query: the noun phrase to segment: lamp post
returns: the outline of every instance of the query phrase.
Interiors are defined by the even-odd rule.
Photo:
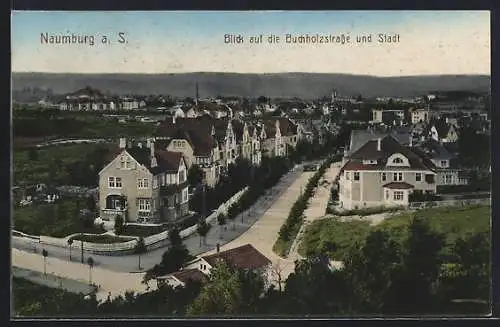
[[[83,265],[84,261],[84,256],[83,241],[83,233],[80,234],[81,248],[81,262]]]

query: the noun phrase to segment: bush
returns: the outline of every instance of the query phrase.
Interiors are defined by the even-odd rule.
[[[278,255],[283,256],[287,255],[295,237],[299,231],[304,219],[303,213],[307,207],[309,199],[312,197],[314,190],[317,186],[319,181],[324,174],[327,168],[336,160],[338,160],[338,155],[327,159],[310,179],[307,184],[303,193],[297,200],[292,207],[288,216],[285,222],[280,229],[278,239],[273,247],[273,251],[277,253]]]
[[[107,244],[128,242],[135,239],[136,238],[126,237],[122,237],[114,236],[106,234],[102,235],[87,235],[81,234],[83,235],[77,235],[70,238],[74,241],[81,241],[93,243]]]
[[[328,208],[328,213],[331,214],[339,216],[365,216],[382,213],[385,212],[394,212],[399,211],[405,209],[405,206],[389,207],[380,206],[378,207],[365,208],[361,209],[349,210],[338,211],[332,208]]]

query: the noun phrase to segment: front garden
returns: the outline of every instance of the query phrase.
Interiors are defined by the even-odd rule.
[[[425,209],[414,212],[406,212],[392,216],[375,226],[371,226],[368,220],[357,220],[343,221],[338,217],[327,218],[313,222],[307,227],[298,250],[301,255],[308,256],[319,253],[326,253],[336,260],[344,260],[350,249],[357,244],[362,243],[371,230],[385,230],[398,244],[402,240],[404,232],[413,216],[417,215],[427,221],[433,230],[445,235],[445,244],[442,255],[448,255],[455,241],[468,235],[490,231],[491,211],[491,206],[470,206],[468,207],[448,207]]]
[[[71,237],[71,240],[76,241],[90,242],[91,243],[106,244],[121,243],[133,240],[136,238],[132,237],[116,236],[107,234],[95,235],[90,235],[80,234],[82,235],[78,235]]]
[[[24,207],[15,207],[13,211],[13,229],[28,234],[37,236],[41,235],[55,237],[65,237],[72,234],[79,233],[100,234],[106,231],[100,226],[94,226],[94,220],[95,216],[91,213],[81,213],[81,210],[87,208],[88,205],[84,199],[74,198],[66,198],[52,204],[47,203],[41,204],[36,204]]]

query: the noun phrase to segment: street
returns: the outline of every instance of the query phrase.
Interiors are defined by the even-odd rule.
[[[261,196],[257,202],[248,210],[237,217],[233,222],[229,220],[223,233],[223,239],[220,239],[220,235],[219,226],[214,222],[211,229],[206,237],[206,245],[200,247],[200,242],[199,237],[196,233],[183,240],[191,255],[197,255],[211,250],[215,248],[217,243],[221,245],[225,244],[236,238],[247,230],[260,218],[261,218],[270,206],[279,199],[279,198],[302,173],[300,166],[284,176],[273,188],[268,191],[267,195]],[[139,259],[137,255],[110,256],[90,254],[84,252],[84,262],[89,255],[94,259],[94,265],[97,267],[117,272],[139,272]],[[40,256],[42,249],[47,249],[49,257],[69,261],[69,248],[36,243],[26,240],[13,239],[11,241],[12,247],[22,251],[34,254],[36,248],[36,254]],[[160,263],[161,258],[167,247],[162,247],[141,255],[141,265],[142,271],[152,268],[156,264]],[[72,254],[72,261],[76,263],[81,263],[81,252],[73,249]]]

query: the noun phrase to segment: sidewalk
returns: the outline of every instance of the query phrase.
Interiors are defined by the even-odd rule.
[[[331,192],[331,188],[339,172],[341,167],[339,163],[333,163],[326,171],[322,178],[319,180],[318,187],[316,188],[307,208],[304,212],[304,220],[293,242],[287,259],[295,261],[303,258],[298,252],[298,248],[303,235],[310,223],[324,216],[325,216]]]
[[[90,294],[94,290],[93,286],[89,285],[88,281],[84,282],[74,280],[51,274],[44,275],[43,272],[20,268],[16,267],[12,267],[12,276],[25,279],[37,284],[44,285],[53,288],[63,289],[66,291],[78,294],[82,293],[85,295]]]
[[[93,283],[100,286],[97,296],[98,299],[105,299],[110,292],[112,297],[119,295],[124,295],[126,291],[130,290],[135,292],[142,293],[146,291],[146,285],[142,284],[143,274],[120,273],[95,267],[91,271]],[[80,263],[70,262],[54,258],[48,257],[46,267],[47,274],[56,275],[88,284],[89,280],[89,267]],[[44,270],[43,257],[39,254],[34,254],[21,251],[16,249],[11,249],[12,266],[40,272]]]
[[[273,266],[279,266],[282,274],[282,279],[285,281],[289,274],[294,271],[294,261],[281,258],[273,252],[272,248],[278,237],[279,230],[288,216],[290,209],[299,196],[301,189],[303,189],[314,172],[302,172],[301,174],[269,208],[265,212],[261,218],[239,237],[228,243],[221,246],[220,250],[223,251],[247,244],[251,244],[259,251],[272,261]],[[202,254],[207,255],[215,253],[215,249]]]

